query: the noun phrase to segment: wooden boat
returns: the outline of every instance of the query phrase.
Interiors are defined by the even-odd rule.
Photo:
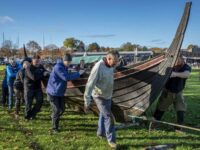
[[[141,115],[153,102],[159,95],[166,82],[170,76],[173,67],[175,63],[180,50],[186,29],[188,23],[190,12],[191,6],[191,2],[187,2],[185,8],[183,15],[172,43],[165,54],[161,55],[139,64],[131,65],[124,67],[122,71],[115,72],[114,78],[115,76],[114,83],[114,91],[112,100],[113,102],[112,108],[116,121],[121,122],[125,122],[129,120],[128,115]],[[74,106],[78,106],[79,108],[83,109],[84,105],[83,94],[84,94],[85,86],[87,82],[87,78],[80,78],[80,79],[73,81],[68,82],[68,89],[66,93],[65,92],[66,100],[67,104]],[[93,103],[92,110],[93,112],[98,113],[97,107]]]

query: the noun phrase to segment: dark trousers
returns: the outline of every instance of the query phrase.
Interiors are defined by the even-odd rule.
[[[54,129],[58,129],[59,127],[59,123],[61,115],[64,113],[65,109],[65,104],[64,97],[57,96],[53,96],[49,94],[48,93],[48,98],[50,102],[52,109],[52,117],[51,115],[52,119],[52,128]]]
[[[21,103],[23,103],[24,99],[24,95],[23,90],[19,90],[15,88],[14,87],[15,99],[15,110],[16,114],[19,114]]]
[[[43,94],[41,89],[31,90],[33,89],[30,89],[26,90],[28,89],[24,90],[25,107],[25,117],[26,119],[30,119],[32,117],[33,119],[40,110],[42,106],[43,102]],[[35,103],[33,107],[32,108],[33,103],[33,99],[35,98]]]
[[[3,87],[2,85],[2,104],[4,107],[7,103],[8,105],[8,87]]]

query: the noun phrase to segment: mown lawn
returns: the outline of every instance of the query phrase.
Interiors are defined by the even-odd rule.
[[[84,150],[88,149],[91,150],[100,149],[105,150],[109,149],[106,140],[101,140],[96,137],[97,117],[91,114],[87,115],[82,115],[75,112],[71,110],[67,110],[64,115],[61,122],[61,132],[57,134],[51,134],[50,129],[51,128],[50,109],[48,102],[46,102],[43,107],[36,120],[26,122],[23,118],[23,112],[19,120],[13,119],[12,113],[9,113],[0,106],[0,149],[5,150],[5,149],[18,150],[28,150],[32,149],[37,150],[69,150],[67,149],[75,150],[80,149]],[[117,131],[117,142],[119,145],[118,149],[126,150],[127,149],[144,149],[149,146],[153,145],[168,144],[172,144],[176,150],[181,150],[200,149],[200,133],[192,131],[187,130],[186,134],[177,133],[173,131],[173,128],[168,126],[162,125],[160,130],[151,131],[149,135],[148,128],[148,123],[143,123],[139,126],[136,126],[125,129],[121,129]],[[188,110],[186,116],[186,125],[195,127],[200,128],[200,87],[199,70],[193,70],[192,74],[189,79],[185,90],[184,94],[187,100],[188,106]],[[176,118],[173,109],[170,109],[168,113],[165,114],[163,120],[171,122],[175,122]]]

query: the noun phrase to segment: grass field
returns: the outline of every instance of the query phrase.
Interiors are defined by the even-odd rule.
[[[32,149],[37,150],[78,150],[76,149],[85,150],[87,149],[92,150],[105,150],[109,149],[106,140],[101,140],[96,137],[96,133],[97,123],[98,118],[92,114],[88,115],[81,115],[71,110],[67,110],[64,115],[61,121],[61,132],[57,134],[52,134],[49,131],[51,127],[50,108],[47,101],[38,115],[37,119],[32,121],[28,121],[28,122],[23,119],[23,112],[19,120],[13,119],[12,114],[10,114],[0,106],[0,149],[5,150],[5,149],[18,150],[28,150]],[[174,132],[172,127],[162,125],[159,130],[151,131],[149,135],[147,123],[143,123],[139,126],[136,126],[125,129],[117,130],[117,142],[119,145],[118,149],[126,150],[127,149],[144,149],[149,146],[153,145],[168,144],[172,144],[174,147],[174,149],[181,150],[191,150],[200,148],[200,133],[191,131],[189,131],[185,134],[178,133]],[[186,125],[195,127],[200,128],[200,89],[199,70],[193,70],[192,74],[188,80],[184,94],[187,100],[188,108],[186,115]],[[173,109],[170,109],[164,116],[163,120],[171,122],[175,122],[176,118]]]
[[[1,71],[5,69],[5,65],[0,65],[0,71]]]

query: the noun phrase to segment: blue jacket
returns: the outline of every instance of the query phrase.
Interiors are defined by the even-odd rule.
[[[67,81],[76,79],[80,77],[80,75],[77,71],[77,73],[68,73],[68,68],[65,67],[63,63],[64,62],[59,61],[58,60],[56,64],[53,68],[48,81],[47,88],[47,93],[53,96],[64,96],[66,90],[67,82]]]
[[[12,86],[16,77],[17,72],[21,69],[21,64],[20,63],[16,63],[16,66],[14,67],[9,64],[6,68],[6,74],[7,78],[6,76],[7,80],[7,85],[11,85]]]

